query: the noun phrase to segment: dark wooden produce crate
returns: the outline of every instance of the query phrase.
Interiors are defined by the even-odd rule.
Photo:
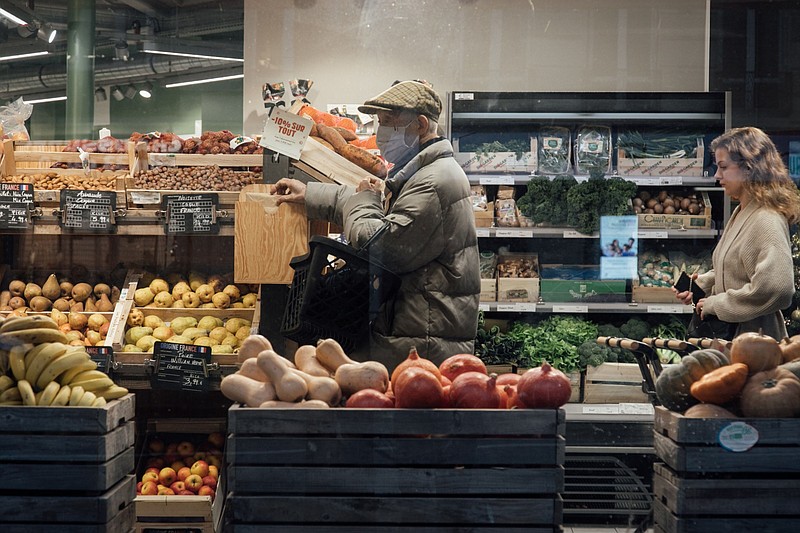
[[[257,409],[233,405],[229,411],[226,454],[228,491],[225,503],[225,531],[242,532],[412,532],[468,531],[472,532],[561,531],[562,505],[565,415],[563,410],[367,409]]]
[[[797,532],[800,525],[800,461],[800,419],[709,419],[687,418],[661,407],[655,407],[654,441],[656,453],[661,463],[655,464],[653,482],[655,531],[667,533],[693,533],[747,531],[782,533]],[[742,451],[731,451],[720,445],[720,433],[733,423],[746,424],[757,431],[757,440],[750,448]]]
[[[0,532],[34,532],[85,533],[94,532],[127,533],[133,528],[135,517],[133,501],[135,495],[134,458],[134,395],[130,394],[101,408],[83,407],[41,407],[5,406],[0,408]]]

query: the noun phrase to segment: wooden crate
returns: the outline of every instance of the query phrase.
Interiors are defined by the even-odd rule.
[[[137,496],[135,500],[136,518],[135,533],[159,533],[165,531],[176,533],[180,532],[195,533],[214,533],[215,529],[213,518],[211,496],[189,496],[171,495],[169,496]],[[220,497],[217,501],[221,501]]]
[[[687,418],[661,407],[656,407],[654,425],[654,444],[657,456],[664,464],[655,464],[653,485],[655,526],[666,532],[696,533],[711,531],[746,531],[795,532],[800,521],[800,499],[796,496],[800,486],[800,466],[796,459],[800,450],[800,419],[709,419]],[[753,438],[748,441],[751,447],[735,445],[747,440],[741,437],[749,434]]]
[[[707,192],[701,193],[705,209],[702,214],[694,215],[663,214],[638,214],[638,228],[689,229],[707,229],[711,228],[712,222],[711,210],[712,210],[710,199]]]
[[[625,177],[649,176],[656,177],[671,177],[675,176],[698,177],[703,176],[704,168],[704,156],[705,152],[703,139],[698,137],[696,154],[695,158],[637,158],[629,157],[623,149],[618,150],[618,172],[620,176]]]
[[[628,363],[604,363],[596,367],[590,366],[586,370],[583,403],[649,403],[648,397],[641,388],[643,379],[638,364]]]
[[[680,304],[680,301],[676,297],[671,287],[647,287],[634,282],[632,289],[632,301],[639,303],[659,303]]]
[[[134,396],[130,394],[101,408],[2,406],[0,412],[0,472],[0,531],[66,531],[73,532],[101,531],[129,532],[134,523],[133,500],[135,495],[134,458]]]
[[[226,531],[293,532],[413,531],[438,532],[459,530],[482,531],[560,531],[563,504],[559,493],[564,489],[564,410],[366,409],[338,409],[319,410],[246,408],[236,404],[228,412]]]

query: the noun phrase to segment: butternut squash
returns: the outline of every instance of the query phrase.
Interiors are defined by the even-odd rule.
[[[273,400],[277,398],[275,387],[270,383],[258,381],[240,374],[236,373],[224,376],[220,384],[220,389],[225,397],[236,402],[242,403],[250,407],[257,407],[267,401]]]
[[[276,400],[263,402],[260,406],[262,408],[297,408],[301,409],[320,408],[327,408],[331,407],[325,402],[320,400],[310,400],[295,402],[288,402]]]
[[[306,397],[309,400],[322,400],[332,407],[340,404],[342,397],[342,392],[340,386],[333,378],[324,376],[314,376],[300,370],[293,370],[291,371],[300,376],[306,383],[308,391]]]
[[[258,381],[265,382],[269,381],[268,377],[260,368],[257,363],[257,358],[249,358],[242,362],[240,367],[237,373],[239,374]]]
[[[337,369],[334,378],[339,385],[343,393],[348,396],[364,389],[373,389],[383,393],[387,392],[389,385],[389,375],[388,370],[384,365],[379,362],[373,361],[369,361],[361,363],[354,362],[340,365]]]
[[[278,399],[282,401],[291,402],[297,402],[305,398],[308,392],[308,388],[305,380],[286,365],[286,359],[276,353],[272,350],[265,350],[257,355],[257,363],[260,369],[267,375],[269,379],[274,385]]]
[[[316,358],[321,364],[331,372],[335,373],[338,368],[344,364],[351,364],[358,363],[348,357],[339,343],[333,339],[321,339],[316,346]]]
[[[316,347],[312,345],[303,345],[297,349],[294,356],[295,366],[300,370],[312,376],[326,377],[331,378],[333,373],[320,363],[316,355]]]
[[[272,350],[272,346],[269,340],[260,335],[249,335],[242,343],[238,352],[237,361],[241,363],[250,358],[255,358],[262,350]]]

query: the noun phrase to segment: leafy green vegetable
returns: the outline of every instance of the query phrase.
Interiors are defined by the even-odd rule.
[[[563,372],[572,372],[581,368],[577,347],[589,340],[595,341],[597,334],[597,328],[595,324],[577,317],[553,315],[535,325],[531,325],[524,323],[514,323],[508,333],[509,338],[523,342],[519,360],[519,366],[528,368],[540,366],[542,362],[546,361]]]
[[[622,337],[641,341],[644,337],[650,337],[650,325],[645,321],[639,318],[631,317],[630,319],[620,326],[620,332]]]
[[[636,194],[637,186],[633,183],[619,177],[604,178],[602,172],[596,170],[592,170],[587,180],[572,187],[567,194],[567,223],[575,227],[582,233],[590,234],[598,229],[600,216],[608,215],[617,216],[630,213],[630,200]]]
[[[631,158],[662,158],[666,157],[681,158],[696,158],[697,142],[698,138],[702,138],[704,134],[698,131],[689,131],[664,128],[655,128],[646,130],[624,129],[619,131],[617,141],[617,147],[625,151],[627,156]]]

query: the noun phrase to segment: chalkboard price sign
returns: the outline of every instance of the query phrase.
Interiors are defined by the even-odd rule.
[[[203,392],[208,390],[208,364],[211,360],[211,348],[207,346],[199,346],[157,341],[154,346],[154,353],[156,364],[156,368],[153,380],[153,388],[190,391],[195,392]]]
[[[85,349],[92,361],[94,361],[98,365],[97,369],[107,374],[109,373],[112,366],[113,348],[109,346],[87,346]]]
[[[24,183],[0,183],[0,229],[26,229],[30,227],[30,212],[33,208],[34,204],[34,190],[32,184]]]
[[[216,215],[218,203],[218,196],[215,192],[205,194],[188,194],[162,195],[162,209],[166,214],[165,233],[170,234],[217,234],[219,230]]]
[[[74,190],[61,190],[60,203],[62,215],[60,222],[62,228],[78,232],[103,233],[116,233],[116,228],[113,215],[116,209],[116,193],[112,191]]]

